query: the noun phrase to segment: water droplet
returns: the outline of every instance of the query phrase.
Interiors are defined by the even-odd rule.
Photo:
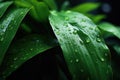
[[[90,43],[90,39],[88,37],[86,40],[86,43]]]
[[[68,21],[69,19],[69,17],[65,17],[65,20]]]
[[[84,44],[82,40],[79,40],[80,44],[84,45],[82,44]]]
[[[105,53],[105,56],[108,56],[108,53]]]
[[[91,27],[88,29],[93,30],[93,28]]]
[[[80,20],[83,22],[86,22],[86,20],[84,19]]]
[[[75,29],[74,28],[73,34],[77,34],[77,30]]]
[[[21,15],[25,13],[23,12],[20,13]]]
[[[5,40],[4,39],[3,36],[0,40],[1,41]]]
[[[71,63],[73,63],[73,60],[70,60]]]
[[[15,67],[13,66],[15,65],[10,65],[11,68]]]
[[[18,59],[16,56],[13,60],[14,60],[14,61]]]
[[[33,49],[34,48],[29,49],[32,51]]]
[[[79,59],[76,59],[76,62],[79,62]]]
[[[59,35],[61,33],[58,31],[56,31],[56,34]]]
[[[66,13],[71,13],[71,11],[66,11]]]
[[[36,40],[37,43],[41,41],[40,40]]]
[[[79,70],[82,72],[84,72],[84,70],[82,69]]]
[[[75,49],[75,53],[79,52],[77,51],[79,50]]]
[[[105,61],[104,58],[100,58],[100,59],[102,62]]]
[[[96,38],[97,43],[98,42],[101,42],[101,39],[100,38]]]

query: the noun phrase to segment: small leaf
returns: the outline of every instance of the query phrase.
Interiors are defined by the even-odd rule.
[[[7,53],[3,62],[3,65],[1,67],[1,71],[0,76],[4,78],[6,78],[8,76],[14,71],[18,68],[25,62],[31,58],[37,55],[38,54],[43,52],[53,47],[54,46],[56,45],[54,43],[53,45],[53,40],[49,39],[46,37],[40,35],[34,34],[35,35],[30,35],[23,38],[13,43],[10,47],[8,51],[8,55]]]
[[[107,46],[106,46],[104,41],[102,37],[101,36],[100,32],[96,25],[87,17],[79,13],[75,12],[68,11],[64,12],[58,12],[52,11],[50,17],[49,16],[50,23],[55,34],[59,42],[62,49],[65,60],[67,64],[69,70],[73,78],[72,80],[106,80],[110,80],[112,75],[110,63],[109,51]]]
[[[9,45],[14,37],[16,33],[16,32],[18,29],[19,25],[27,13],[28,11],[28,9],[14,9],[16,10],[12,10],[3,17],[0,21],[0,66],[1,64],[1,63],[4,57],[5,53],[9,46]]]
[[[2,16],[10,5],[12,4],[12,1],[8,1],[10,2],[1,2],[0,5],[0,19]]]
[[[88,3],[84,3],[77,6],[71,9],[72,11],[76,11],[82,13],[87,13],[98,8],[100,5],[100,3],[96,3],[86,2]]]
[[[119,38],[120,40],[120,28],[117,27],[112,24],[105,22],[100,24],[98,25],[100,26],[98,26],[101,30],[105,32],[104,34],[107,35],[109,33],[110,33]]]
[[[87,16],[92,19],[94,23],[98,23],[107,16],[104,16],[106,15],[100,14],[96,15],[88,14],[84,14]]]
[[[44,2],[40,2],[36,0],[29,0],[23,1],[25,0],[18,0],[20,1],[16,0],[15,3],[17,6],[24,7],[31,8],[30,13],[31,16],[36,20],[42,22],[47,21],[49,13],[49,11],[48,7]]]

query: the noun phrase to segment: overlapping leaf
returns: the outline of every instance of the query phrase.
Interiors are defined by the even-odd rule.
[[[87,2],[89,3],[84,3],[77,6],[71,9],[71,10],[76,11],[82,13],[88,13],[88,12],[96,9],[101,5],[99,3],[95,3]]]
[[[49,14],[49,10],[47,5],[43,2],[42,1],[40,2],[36,0],[16,0],[15,3],[17,6],[24,7],[31,8],[30,13],[30,14],[35,20],[43,22],[47,20]]]
[[[111,68],[110,63],[109,51],[107,47],[104,42],[104,41],[101,37],[100,32],[97,27],[90,19],[79,13],[75,12],[68,11],[66,12],[57,12],[53,11],[52,13],[51,11],[51,16],[49,17],[50,23],[57,38],[63,51],[63,54],[69,69],[71,74],[73,78],[73,80],[110,80],[112,76]]]
[[[103,35],[109,34],[109,33],[119,38],[120,40],[120,28],[113,25],[109,23],[105,22],[100,24],[99,23],[99,28],[106,33]]]
[[[0,5],[0,19],[2,16],[10,5],[12,4],[12,0],[11,2],[1,2]]]
[[[5,58],[1,67],[1,71],[0,76],[4,78],[6,78],[8,76],[19,67],[25,62],[31,58],[37,55],[38,54],[43,52],[53,47],[54,46],[56,45],[52,43],[54,43],[53,40],[54,39],[49,39],[46,37],[40,35],[34,34],[35,35],[30,35],[23,38],[13,43],[10,47],[8,51],[8,53],[5,57]]]
[[[1,20],[0,18],[0,64],[1,64],[4,57],[5,53],[7,50],[9,45],[14,37],[16,32],[18,29],[19,25],[27,13],[28,11],[28,9],[15,9],[10,11],[8,11],[10,12],[5,15],[4,14],[4,18],[3,16]]]

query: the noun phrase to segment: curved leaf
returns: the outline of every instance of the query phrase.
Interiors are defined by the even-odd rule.
[[[100,5],[100,3],[96,3],[86,2],[88,3],[84,3],[77,6],[71,9],[72,11],[76,11],[82,13],[86,13],[93,10],[97,9]]]
[[[16,10],[12,10],[0,20],[0,65],[4,57],[6,51],[9,45],[14,37],[16,32],[18,29],[19,25],[27,13],[28,11],[28,9],[14,9]]]
[[[50,23],[57,38],[63,51],[63,54],[69,69],[71,74],[73,78],[73,80],[110,80],[112,76],[111,68],[110,63],[109,51],[107,46],[105,44],[103,39],[101,38],[100,33],[97,27],[90,19],[83,15],[79,13],[75,12],[68,11],[66,12],[58,12],[52,11],[50,17],[49,16]]]
[[[10,2],[1,2],[0,5],[0,19],[2,16],[10,5],[12,4],[12,1],[8,1]]]
[[[31,16],[36,20],[42,22],[46,21],[48,19],[49,11],[48,6],[43,2],[42,1],[40,2],[36,0],[16,0],[15,3],[17,6],[24,7],[31,8],[30,13]]]
[[[18,68],[25,62],[31,58],[37,55],[38,54],[43,52],[53,47],[54,46],[56,45],[52,43],[54,42],[52,41],[53,39],[52,40],[40,35],[34,34],[35,35],[30,35],[23,38],[13,43],[10,47],[8,51],[8,53],[5,57],[5,58],[1,67],[2,67],[1,70],[1,74],[0,72],[1,77],[6,78],[8,76],[14,71]]]
[[[100,24],[99,25],[98,27],[102,30],[108,33],[110,33],[114,35],[120,39],[120,28],[117,27],[109,23],[105,22]]]

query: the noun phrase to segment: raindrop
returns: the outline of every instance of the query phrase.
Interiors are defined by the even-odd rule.
[[[1,41],[5,40],[4,39],[3,36],[0,40]]]
[[[93,28],[91,27],[88,29],[93,30]]]
[[[84,72],[84,70],[82,69],[79,70],[82,72]]]
[[[40,40],[36,40],[37,43],[41,41]]]
[[[76,59],[76,62],[79,62],[79,59]]]
[[[86,20],[84,19],[82,19],[82,22],[86,22]]]
[[[13,60],[14,60],[14,61],[18,59],[16,56]]]
[[[23,12],[20,13],[21,15],[25,13]]]
[[[70,60],[71,63],[73,63],[73,60]]]
[[[82,44],[84,44],[82,40],[79,40],[80,44],[84,45]]]
[[[101,39],[100,38],[96,38],[97,43],[98,42],[101,42]]]
[[[86,43],[90,43],[90,39],[88,37],[86,40]]]
[[[71,11],[66,11],[66,13],[71,13]]]
[[[69,19],[69,17],[65,17],[65,20],[68,21]]]
[[[79,50],[75,49],[75,53],[79,52],[77,51]]]
[[[104,58],[100,58],[100,59],[103,63],[105,61]]]
[[[73,34],[77,34],[77,30],[75,29],[74,28]]]
[[[33,49],[34,48],[29,49],[32,51]]]
[[[108,56],[108,53],[105,53],[105,56]]]
[[[15,65],[10,65],[11,68],[15,67],[13,66]]]
[[[56,31],[56,34],[59,35],[61,33],[58,31]]]

